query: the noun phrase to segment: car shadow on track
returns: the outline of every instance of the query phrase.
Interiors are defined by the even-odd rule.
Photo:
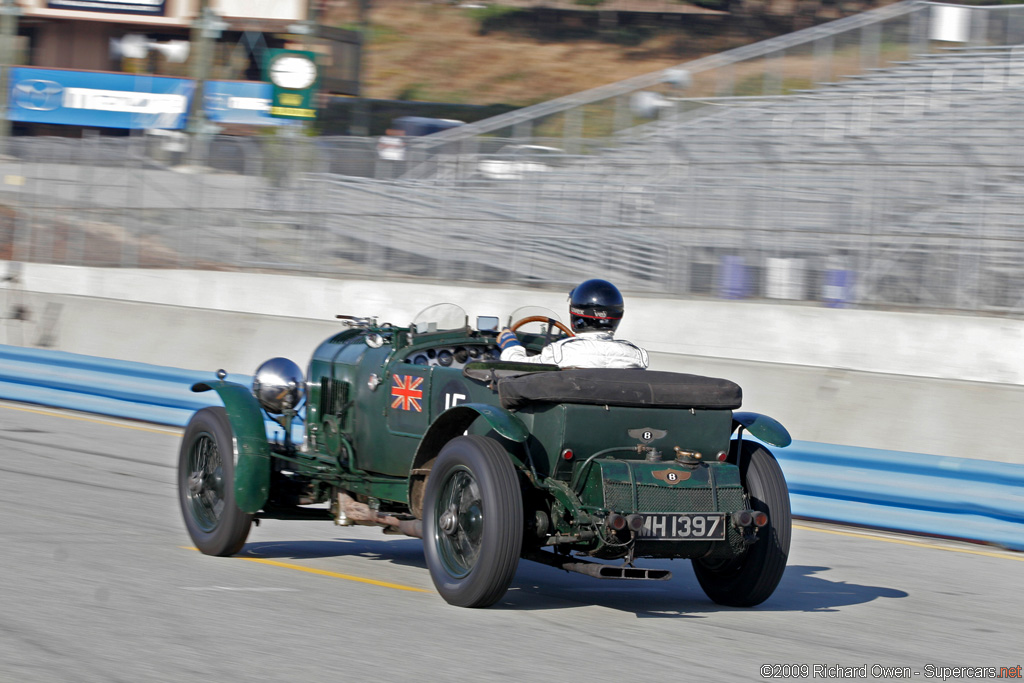
[[[747,609],[725,607],[713,603],[704,595],[687,561],[647,561],[644,566],[671,569],[673,578],[663,581],[629,581],[597,579],[522,560],[508,592],[492,609],[521,610],[550,610],[592,605],[633,613],[639,618],[700,618],[706,614]],[[909,594],[899,589],[829,580],[821,575],[831,568],[823,566],[789,565],[774,594],[764,603],[751,609],[772,612],[834,612],[844,607],[866,603],[883,598],[905,598]],[[296,560],[338,557],[355,557],[426,570],[421,541],[402,537],[384,539],[342,538],[326,540],[256,542],[247,544],[240,555],[279,560]]]
[[[278,560],[295,560],[340,557],[358,557],[373,560],[382,560],[389,561],[397,565],[418,567],[426,570],[423,553],[422,544],[419,540],[402,537],[394,537],[387,540],[368,540],[360,538],[340,538],[331,540],[283,541],[248,542],[239,555],[245,557],[253,557]]]
[[[594,579],[523,561],[509,592],[497,607],[514,610],[558,609],[586,603],[633,613],[639,618],[699,618],[703,615],[728,611],[807,612],[833,612],[847,606],[866,603],[881,598],[905,598],[909,593],[897,589],[832,581],[816,575],[830,568],[820,566],[790,565],[774,594],[765,602],[753,608],[732,608],[714,604],[704,594],[686,561],[649,563],[673,570],[673,578],[663,581],[617,581]]]

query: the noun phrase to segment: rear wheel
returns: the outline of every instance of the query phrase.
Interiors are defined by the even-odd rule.
[[[504,595],[516,571],[521,548],[523,519],[521,491],[515,470],[506,452],[491,438],[475,435],[457,437],[446,444],[439,454],[426,484],[424,514],[424,550],[431,577],[440,595],[450,604],[466,607],[484,607],[494,604]]]
[[[765,601],[775,590],[785,570],[789,552],[792,522],[788,488],[778,463],[769,451],[756,443],[743,441],[739,459],[741,475],[753,509],[766,512],[769,524],[758,530],[758,539],[738,558],[723,561],[693,560],[694,571],[703,591],[715,602],[726,606],[749,607]]]
[[[199,550],[208,555],[227,556],[235,554],[243,547],[252,523],[253,515],[244,513],[235,505],[234,488],[234,459],[232,430],[225,410],[221,407],[208,407],[196,412],[187,425],[179,454],[178,482],[179,498],[187,530]]]

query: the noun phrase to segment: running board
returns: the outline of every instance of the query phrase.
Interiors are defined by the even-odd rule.
[[[648,569],[622,565],[618,566],[606,565],[580,559],[543,552],[537,552],[525,556],[526,559],[564,570],[579,573],[599,579],[642,580],[669,580],[672,576],[671,571],[662,569]]]

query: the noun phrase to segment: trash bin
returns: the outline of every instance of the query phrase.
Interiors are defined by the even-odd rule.
[[[741,299],[748,296],[750,288],[748,268],[745,264],[742,256],[727,255],[722,257],[720,264],[719,291],[719,297],[726,299]]]
[[[829,268],[825,270],[822,292],[822,300],[828,307],[846,307],[853,299],[854,271],[842,268]]]
[[[766,298],[775,299],[800,300],[804,299],[805,285],[805,261],[800,258],[766,258],[765,294]]]

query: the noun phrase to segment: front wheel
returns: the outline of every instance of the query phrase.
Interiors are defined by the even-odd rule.
[[[693,560],[694,571],[703,591],[715,602],[726,606],[749,607],[762,603],[774,592],[784,573],[789,553],[792,520],[788,488],[780,467],[772,454],[763,447],[753,442],[741,441],[742,451],[738,454],[742,480],[749,495],[752,508],[768,514],[768,524],[759,530],[757,540],[738,558],[722,561]]]
[[[195,413],[186,427],[179,455],[178,480],[179,499],[189,535],[200,551],[207,555],[226,556],[235,554],[243,547],[252,523],[253,515],[242,512],[235,503],[234,488],[234,457],[232,431],[225,409],[221,407],[207,407]]]
[[[456,437],[443,447],[427,481],[424,510],[424,551],[433,582],[440,595],[450,604],[465,607],[485,607],[494,604],[505,594],[517,568],[521,549],[523,520],[521,491],[516,473],[507,453],[492,439],[476,435]]]

